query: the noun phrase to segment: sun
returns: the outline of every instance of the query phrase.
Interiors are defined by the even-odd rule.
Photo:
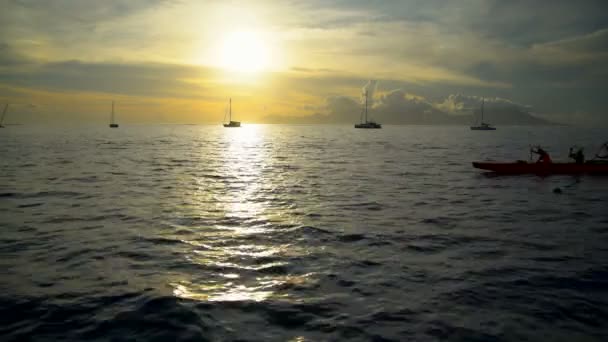
[[[220,63],[223,68],[233,71],[244,72],[256,72],[266,70],[270,65],[271,55],[270,48],[263,35],[254,31],[239,31],[230,33],[223,39],[222,44],[220,58]]]

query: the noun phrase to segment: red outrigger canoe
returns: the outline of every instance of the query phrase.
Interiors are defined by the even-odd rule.
[[[475,168],[486,170],[501,174],[537,174],[541,175],[558,174],[608,174],[608,163],[604,162],[589,162],[581,164],[573,163],[530,163],[523,161],[519,161],[517,162],[474,162],[472,163]]]

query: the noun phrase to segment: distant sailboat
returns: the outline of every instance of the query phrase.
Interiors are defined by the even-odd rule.
[[[118,128],[119,126],[115,121],[114,103],[114,101],[112,101],[111,121],[109,125],[110,128]]]
[[[4,128],[4,126],[2,124],[6,114],[9,104],[7,103],[4,108],[2,115],[0,118],[0,128]]]
[[[484,115],[484,105],[485,99],[482,99],[481,112],[481,121],[479,125],[477,126],[471,126],[470,129],[473,130],[496,130],[496,128],[492,126],[488,123],[485,123],[483,119]]]
[[[361,114],[361,119],[359,124],[355,124],[354,126],[355,128],[370,129],[379,129],[382,127],[380,123],[377,123],[372,120],[368,120],[368,92],[366,89],[365,94],[365,98],[364,109]]]
[[[241,127],[241,122],[237,121],[232,121],[231,118],[231,99],[230,97],[229,104],[229,121],[228,123],[224,123],[223,126],[228,128],[231,127]],[[225,117],[224,118],[225,120]]]

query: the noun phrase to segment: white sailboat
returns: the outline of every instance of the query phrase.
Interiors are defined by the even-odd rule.
[[[477,126],[471,126],[470,129],[473,130],[496,130],[496,128],[492,126],[488,123],[485,123],[483,119],[484,117],[484,105],[485,99],[482,99],[481,110],[481,121],[479,125]]]
[[[2,124],[6,114],[9,104],[7,103],[4,108],[2,115],[0,118],[0,128],[4,128],[4,126]]]
[[[111,128],[118,128],[119,126],[115,121],[114,103],[114,101],[112,101],[112,102],[111,120],[109,126]]]
[[[365,97],[364,108],[362,111],[361,116],[360,123],[354,125],[355,128],[370,129],[379,129],[382,127],[381,124],[376,122],[372,120],[368,120],[368,92],[366,89],[365,93]]]
[[[228,123],[224,123],[223,126],[228,128],[241,127],[241,122],[237,121],[233,121],[231,118],[231,97],[229,100],[229,116]],[[224,119],[225,121],[225,116]]]

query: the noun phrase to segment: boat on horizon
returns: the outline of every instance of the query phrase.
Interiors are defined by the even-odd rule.
[[[237,121],[233,121],[231,118],[231,97],[229,100],[229,108],[228,117],[229,115],[228,123],[224,123],[223,126],[227,128],[232,128],[241,127],[241,122]],[[224,119],[225,121],[225,116]]]
[[[362,111],[361,116],[360,123],[354,125],[355,128],[368,129],[378,129],[382,128],[381,124],[376,122],[372,120],[368,120],[368,92],[366,89],[365,93],[365,97],[364,108]]]
[[[0,118],[0,128],[4,128],[4,126],[2,124],[6,114],[9,104],[7,103],[4,108],[2,115]]]
[[[118,128],[119,126],[119,124],[115,122],[115,116],[114,105],[114,101],[112,101],[111,119],[110,122],[109,127],[112,128]]]
[[[484,105],[485,99],[482,99],[481,110],[481,120],[479,125],[470,127],[471,130],[483,130],[487,131],[491,130],[495,130],[497,129],[490,124],[484,122]]]

